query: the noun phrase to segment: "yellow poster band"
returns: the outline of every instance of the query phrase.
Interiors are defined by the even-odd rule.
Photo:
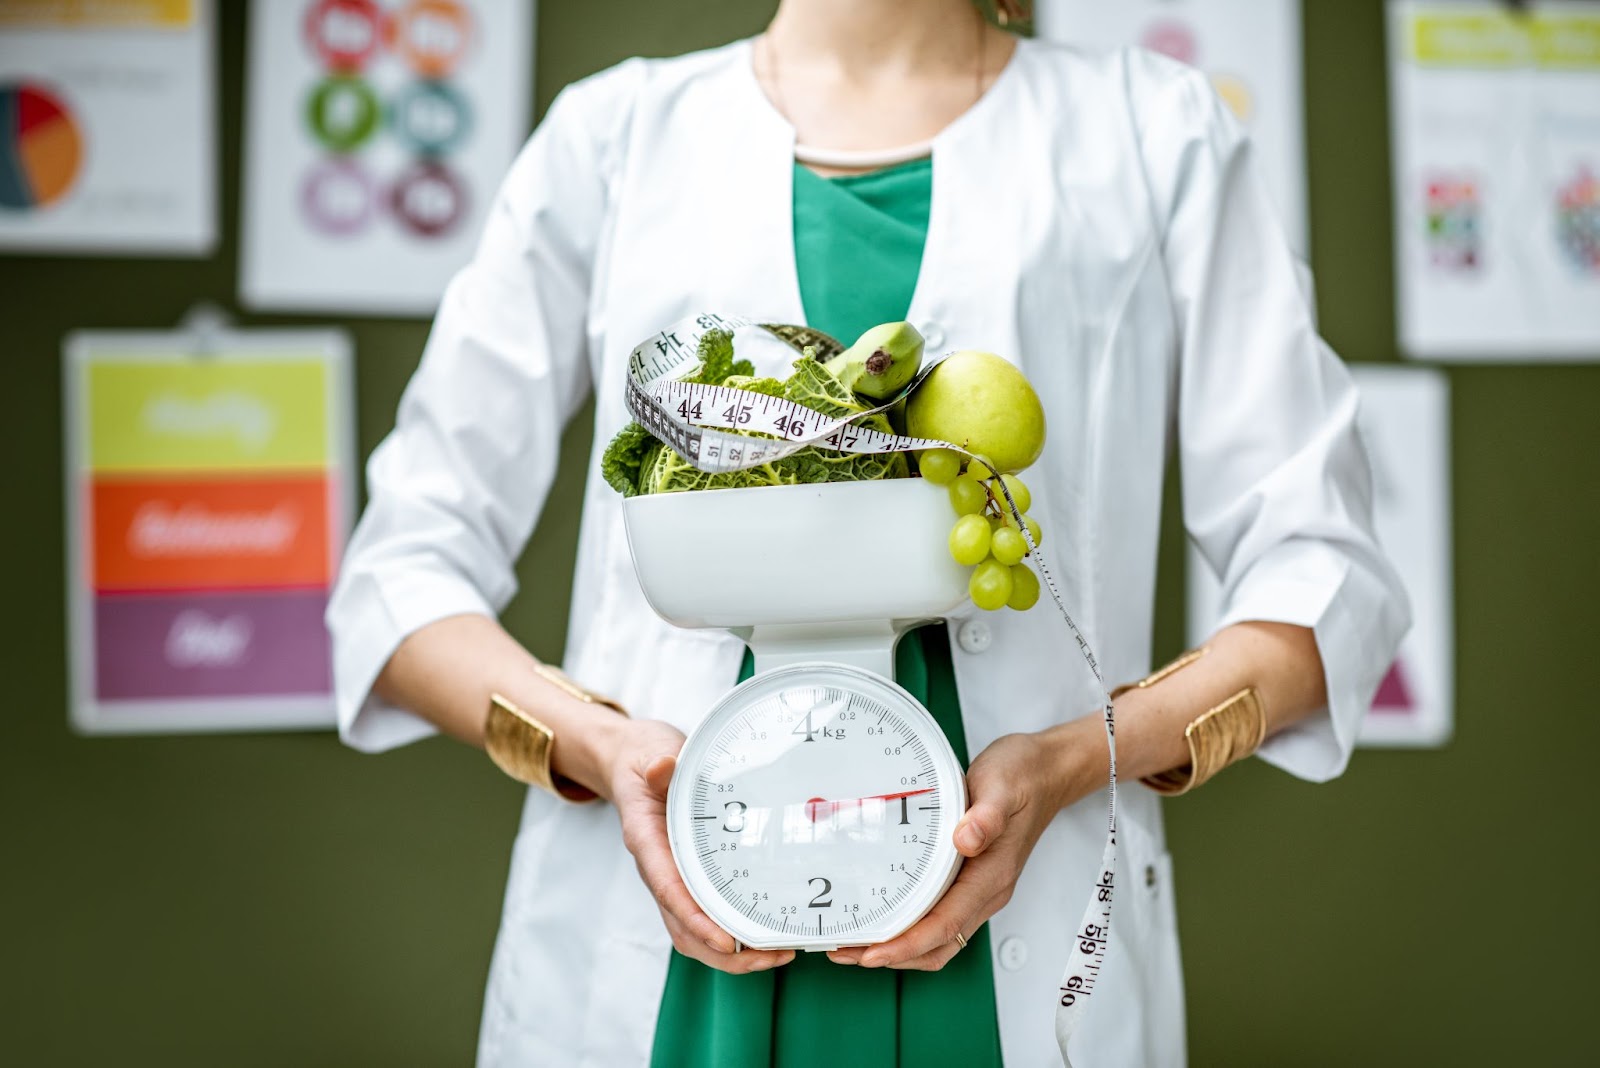
[[[281,471],[322,469],[329,462],[326,367],[320,360],[100,361],[87,368],[88,460],[96,473],[259,469]]]
[[[172,29],[188,28],[194,20],[193,0],[3,0],[0,4],[0,26],[51,28],[129,28],[138,27]]]
[[[1533,15],[1519,15],[1501,10],[1480,12],[1419,15],[1410,22],[1408,38],[1410,59],[1420,65],[1434,67],[1509,67],[1530,66],[1554,70],[1600,70],[1600,16],[1575,13],[1543,12]]]

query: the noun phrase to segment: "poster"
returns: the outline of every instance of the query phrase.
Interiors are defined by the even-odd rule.
[[[352,516],[355,484],[348,340],[337,330],[220,332],[205,338],[189,332],[77,333],[68,338],[64,355],[71,699],[72,723],[88,733],[324,727],[334,724],[330,646],[322,615]]]
[[[1429,368],[1358,364],[1351,367],[1361,392],[1360,428],[1372,463],[1377,535],[1410,596],[1414,624],[1380,685],[1359,737],[1360,744],[1376,746],[1441,746],[1449,740],[1453,729],[1454,642],[1450,484],[1449,384],[1443,372]],[[1211,635],[1219,615],[1219,585],[1205,560],[1191,546],[1187,568],[1190,641],[1197,645]]]
[[[1600,2],[1531,3],[1525,15],[1485,0],[1476,3],[1392,2],[1389,11],[1390,92],[1398,330],[1401,349],[1414,358],[1475,360],[1600,359]]]
[[[448,279],[472,256],[493,196],[527,134],[533,35],[532,0],[282,0],[251,5],[241,280],[242,300],[255,308],[431,317]]]
[[[217,240],[213,7],[208,0],[0,0],[0,249],[70,255],[111,254],[206,255]]]
[[[1036,0],[1034,22],[1039,38],[1103,49],[1137,45],[1199,67],[1209,75],[1214,88],[1250,132],[1265,181],[1293,249],[1304,260],[1309,254],[1304,145],[1300,0]]]

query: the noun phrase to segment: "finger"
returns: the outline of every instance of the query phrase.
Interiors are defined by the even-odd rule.
[[[888,966],[895,970],[939,971],[961,951],[960,944],[953,941],[931,952],[904,962]]]
[[[990,796],[976,801],[958,822],[952,836],[955,847],[964,856],[970,858],[976,857],[1003,835],[1014,811],[1008,798],[1003,795],[999,797]]]
[[[932,952],[953,941],[957,932],[972,930],[1008,900],[1018,872],[1014,863],[998,854],[990,854],[965,865],[947,893],[923,918],[895,939],[870,948],[861,956],[860,963],[867,967],[894,966]],[[983,912],[984,907],[999,901],[989,912]]]
[[[630,805],[630,811],[623,814],[624,842],[634,857],[641,877],[664,912],[669,912],[709,948],[718,952],[731,953],[734,949],[734,939],[710,920],[693,900],[682,880],[672,856],[663,815],[645,807],[635,811]]]
[[[660,800],[661,810],[664,814],[667,795],[671,780],[676,767],[676,757],[671,755],[660,755],[644,764],[639,771],[651,798]]]
[[[743,949],[736,953],[725,953],[711,949],[674,916],[664,910],[662,914],[664,923],[678,952],[708,966],[730,974],[744,974],[767,970],[787,964],[796,956],[793,950],[768,951]]]
[[[958,953],[971,950],[953,938],[950,942],[920,956],[888,966],[895,969],[935,971],[944,968]],[[970,942],[985,923],[1005,905],[1010,895],[1007,893],[993,899],[980,910],[979,917],[971,928],[962,928],[963,935]]]

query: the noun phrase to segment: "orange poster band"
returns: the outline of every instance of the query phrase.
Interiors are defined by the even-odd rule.
[[[329,481],[322,477],[237,477],[175,479],[99,478],[92,481],[92,584],[97,591],[177,589],[320,587],[330,583],[328,524]]]

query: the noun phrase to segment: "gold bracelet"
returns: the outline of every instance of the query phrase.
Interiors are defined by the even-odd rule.
[[[1255,687],[1247,686],[1194,720],[1184,730],[1191,757],[1189,765],[1145,777],[1142,781],[1153,790],[1166,796],[1176,796],[1203,784],[1225,767],[1253,754],[1265,738],[1267,722],[1264,706]]]
[[[1184,730],[1191,758],[1187,765],[1143,778],[1141,782],[1157,792],[1169,796],[1182,794],[1204,783],[1225,767],[1254,753],[1265,739],[1267,722],[1264,704],[1254,686],[1247,686],[1192,721]],[[1184,654],[1143,680],[1116,688],[1111,695],[1113,700],[1129,690],[1149,688],[1206,655],[1209,647],[1201,647]]]
[[[596,799],[595,793],[572,780],[554,773],[552,763],[555,735],[551,728],[502,695],[494,692],[491,697],[484,733],[486,751],[497,766],[514,779],[538,787],[569,801],[580,802]],[[538,663],[534,668],[535,672],[570,696],[587,703],[604,706],[626,716],[625,710],[616,702],[583,689],[558,670]]]

